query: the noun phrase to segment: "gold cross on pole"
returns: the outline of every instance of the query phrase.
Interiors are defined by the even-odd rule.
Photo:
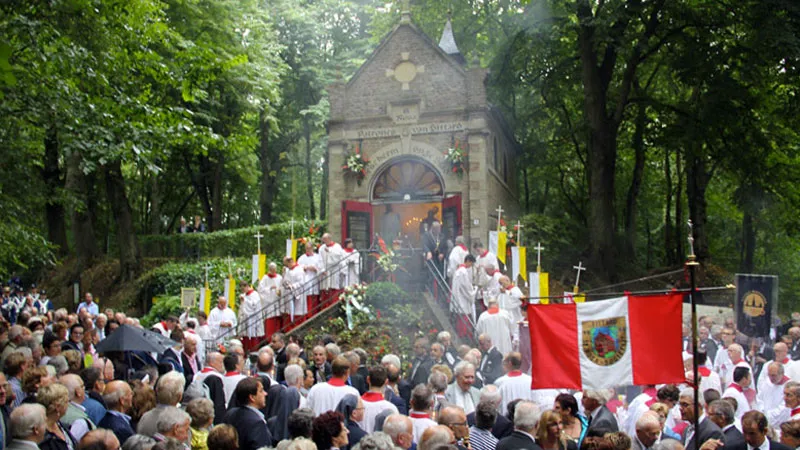
[[[257,254],[261,256],[260,239],[264,237],[261,233],[257,232],[258,233],[253,236],[254,237],[257,239]]]
[[[522,230],[524,226],[520,223],[522,222],[518,220],[517,224],[516,225],[518,235],[517,244],[518,248],[523,246],[522,241]]]
[[[546,248],[542,247],[540,242],[537,242],[537,246],[533,248],[537,251],[537,273],[541,273],[541,257],[542,251]]]

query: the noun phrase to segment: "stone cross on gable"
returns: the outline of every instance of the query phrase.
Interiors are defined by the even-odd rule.
[[[409,60],[410,56],[410,52],[401,52],[401,62],[392,69],[386,69],[385,74],[386,77],[394,77],[401,85],[402,90],[409,90],[410,86],[409,83],[415,79],[418,74],[425,72],[425,65],[417,65]]]

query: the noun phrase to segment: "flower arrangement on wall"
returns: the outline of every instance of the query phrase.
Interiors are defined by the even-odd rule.
[[[354,147],[353,152],[348,155],[345,160],[346,162],[342,168],[345,174],[355,177],[358,185],[360,186],[367,174],[366,167],[369,162],[369,159],[365,158],[361,153],[359,144]]]
[[[468,153],[466,148],[461,145],[459,141],[455,141],[454,146],[448,149],[445,153],[446,160],[450,163],[451,171],[461,177],[467,171],[468,163]]]

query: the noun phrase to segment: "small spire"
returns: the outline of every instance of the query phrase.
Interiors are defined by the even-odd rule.
[[[452,24],[448,13],[448,19],[446,23],[438,46],[447,54],[453,57],[463,64],[467,62],[458,48],[453,33]]]

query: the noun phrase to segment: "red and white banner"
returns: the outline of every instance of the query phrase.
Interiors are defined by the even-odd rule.
[[[626,385],[679,383],[685,380],[682,358],[682,296],[677,294],[650,296],[629,296],[599,301],[571,304],[529,305],[527,309],[531,343],[532,389],[556,388],[579,389],[595,389]]]

